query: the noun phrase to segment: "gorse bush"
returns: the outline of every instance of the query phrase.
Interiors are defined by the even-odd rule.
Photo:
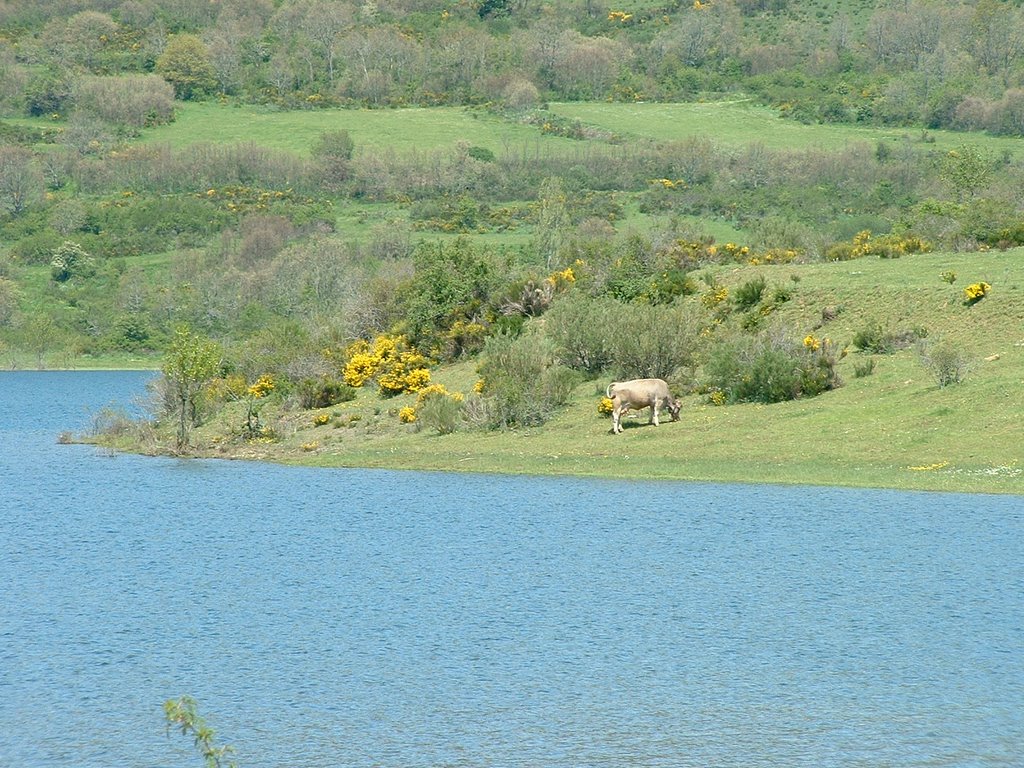
[[[457,430],[462,420],[462,412],[464,397],[460,392],[449,392],[444,386],[433,384],[420,391],[416,402],[414,420],[418,425],[430,429],[442,435],[451,433]]]
[[[926,253],[932,250],[932,245],[916,235],[898,235],[892,234],[876,237],[868,230],[863,230],[855,235],[850,242],[835,243],[826,250],[826,260],[843,261],[869,256],[876,256],[880,258],[898,258],[904,254]]]
[[[417,392],[430,383],[430,375],[427,358],[410,345],[404,336],[379,335],[372,343],[359,339],[345,349],[346,360],[342,374],[345,383],[353,387],[362,387],[371,380],[375,380],[382,395],[391,396],[407,392]]]
[[[985,282],[978,282],[966,286],[963,291],[964,295],[964,303],[970,306],[979,302],[986,297],[991,289],[991,286]]]

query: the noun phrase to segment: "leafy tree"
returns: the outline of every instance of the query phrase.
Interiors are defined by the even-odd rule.
[[[29,115],[35,116],[59,114],[63,112],[71,98],[72,90],[72,82],[64,71],[59,73],[51,70],[45,70],[36,74],[29,80],[24,93],[25,106]]]
[[[340,191],[351,174],[351,161],[354,149],[354,144],[347,129],[323,132],[313,146],[311,153],[317,168],[319,179],[328,190],[335,192]]]
[[[943,159],[941,171],[941,176],[952,188],[958,202],[973,198],[977,191],[987,184],[991,177],[995,166],[994,159],[990,153],[976,146],[963,144],[957,148],[949,151]]]
[[[184,100],[198,100],[216,91],[218,81],[207,47],[197,36],[189,34],[179,34],[170,39],[164,51],[156,61],[156,71],[173,86],[177,98]]]
[[[60,284],[66,282],[75,276],[88,277],[95,274],[95,265],[92,258],[79,244],[66,240],[55,252],[51,264],[51,278]]]
[[[161,370],[168,386],[168,398],[178,420],[177,445],[179,450],[188,446],[190,429],[198,424],[200,399],[206,386],[218,373],[223,357],[221,347],[212,341],[193,333],[187,326],[176,329]]]
[[[487,251],[477,250],[468,239],[460,238],[450,243],[422,243],[414,254],[415,278],[407,285],[405,297],[407,334],[415,346],[425,348],[424,341],[437,332],[449,327],[456,319],[479,320],[485,313],[487,300],[503,279]]]

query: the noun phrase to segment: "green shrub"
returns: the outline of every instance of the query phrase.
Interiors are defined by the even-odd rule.
[[[733,293],[733,300],[737,308],[742,311],[749,310],[758,304],[761,300],[767,285],[766,279],[762,276],[758,276],[748,281],[735,289]]]
[[[878,354],[891,354],[896,351],[895,336],[884,328],[880,323],[872,323],[856,331],[853,336],[852,343],[854,347],[862,351]]]
[[[701,308],[691,304],[675,305],[668,306],[622,305],[614,311],[611,324],[602,329],[607,335],[612,358],[612,368],[624,378],[641,378],[652,377],[668,379],[681,369],[691,368],[696,365],[702,345],[702,334],[707,324]]]
[[[833,346],[827,339],[820,340],[810,335],[801,343],[784,334],[774,333],[762,333],[755,337],[739,336],[719,343],[712,349],[705,367],[707,381],[704,386],[708,391],[721,392],[726,402],[752,402],[773,403],[817,395],[840,386],[841,382],[835,370],[836,361]]]
[[[462,400],[445,393],[428,393],[416,409],[416,423],[423,427],[431,429],[442,435],[456,432],[462,420]]]
[[[962,382],[972,366],[973,362],[970,356],[962,346],[947,338],[939,338],[919,345],[918,350],[919,359],[924,366],[935,378],[940,387],[944,387]]]
[[[865,360],[854,364],[854,378],[863,378],[871,375],[874,373],[876,365],[876,361],[874,357],[870,357]]]
[[[610,367],[615,357],[615,352],[609,331],[624,305],[610,298],[593,298],[571,290],[556,300],[545,316],[545,331],[555,344],[557,358],[562,364],[591,376],[596,376]]]
[[[492,428],[506,428],[540,425],[549,419],[558,408],[567,402],[578,379],[578,374],[557,362],[553,343],[538,333],[529,331],[517,338],[501,335],[488,338],[479,371],[484,381],[481,394],[485,404],[485,423]]]
[[[316,378],[306,378],[299,382],[297,389],[301,407],[306,410],[324,408],[355,399],[357,393],[356,389],[343,382],[327,377]]]

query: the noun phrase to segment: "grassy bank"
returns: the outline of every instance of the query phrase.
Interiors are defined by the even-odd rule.
[[[1018,494],[1024,492],[1021,433],[1024,411],[1024,265],[1019,251],[978,254],[931,254],[888,260],[869,258],[833,264],[716,268],[719,282],[733,287],[759,274],[771,285],[791,284],[794,297],[779,309],[772,321],[795,332],[829,336],[839,347],[848,346],[858,330],[874,323],[898,335],[907,329],[955,341],[972,360],[965,380],[942,388],[912,347],[876,356],[852,349],[837,365],[845,385],[818,397],[777,404],[712,405],[705,394],[686,395],[680,422],[648,427],[645,414],[627,420],[623,435],[612,436],[609,419],[596,412],[607,378],[578,385],[571,404],[543,427],[507,432],[464,430],[445,436],[400,423],[396,412],[413,401],[410,395],[384,400],[365,388],[354,401],[318,411],[303,411],[268,402],[261,416],[278,435],[274,442],[241,442],[231,436],[243,419],[236,403],[193,434],[200,455],[267,460],[330,467],[355,466],[406,469],[847,486]],[[473,361],[433,371],[435,379],[451,389],[468,392],[477,376]],[[979,280],[992,284],[990,295],[972,307],[962,303],[963,284]],[[961,276],[953,286],[939,278],[950,270]],[[870,359],[875,362],[871,375],[856,375]]]

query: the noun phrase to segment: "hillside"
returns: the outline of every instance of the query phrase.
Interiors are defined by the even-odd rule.
[[[836,363],[843,385],[820,395],[787,402],[716,405],[707,392],[684,393],[681,421],[673,424],[664,413],[661,427],[647,426],[646,412],[628,420],[623,435],[611,435],[609,418],[596,410],[608,376],[576,384],[566,402],[545,425],[496,431],[463,425],[444,435],[427,423],[402,424],[400,411],[417,403],[415,393],[382,399],[370,385],[359,390],[354,400],[321,409],[301,410],[286,398],[270,397],[260,405],[261,424],[274,439],[238,439],[246,410],[244,403],[229,404],[193,433],[191,450],[204,455],[334,466],[351,466],[639,478],[840,485],[994,493],[1021,493],[1019,425],[1024,412],[1020,391],[1024,380],[1024,266],[1020,251],[981,254],[926,254],[893,259],[865,258],[843,263],[716,268],[721,284],[734,288],[762,275],[770,286],[793,285],[793,295],[771,320],[772,327],[831,340],[848,353]],[[940,387],[934,374],[921,361],[920,344],[948,340],[965,353],[962,382]],[[878,325],[895,337],[912,330],[924,338],[885,355],[859,350],[850,343],[859,331]],[[470,394],[479,375],[476,362],[432,368],[433,380],[453,392]],[[147,450],[173,450],[173,434],[122,428],[120,438],[110,434],[100,439]],[[992,285],[989,295],[972,307],[963,303],[963,283],[982,279]],[[951,271],[959,276],[952,286],[940,276]]]

